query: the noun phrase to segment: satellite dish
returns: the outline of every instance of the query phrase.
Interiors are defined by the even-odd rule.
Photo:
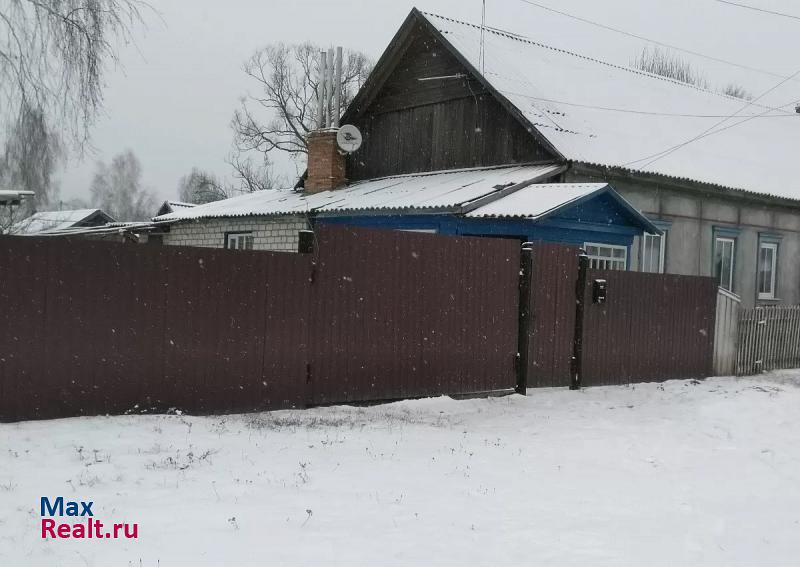
[[[351,153],[359,149],[362,143],[362,136],[358,128],[349,124],[347,124],[340,127],[337,133],[337,143],[340,149],[345,152]]]

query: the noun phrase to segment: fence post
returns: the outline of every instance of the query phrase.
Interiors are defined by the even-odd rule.
[[[580,389],[582,380],[583,344],[584,302],[585,289],[589,260],[585,250],[581,249],[578,258],[578,276],[576,280],[576,288],[575,292],[576,302],[576,312],[574,328],[573,347],[573,353],[571,361],[571,376],[570,389],[575,390]]]
[[[522,243],[520,265],[519,295],[518,330],[518,350],[516,359],[517,371],[515,392],[519,394],[526,395],[528,379],[528,371],[532,306],[533,251],[531,242]]]

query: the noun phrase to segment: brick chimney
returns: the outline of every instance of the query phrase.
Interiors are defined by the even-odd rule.
[[[307,137],[308,153],[307,178],[305,182],[305,192],[310,193],[316,193],[343,187],[346,183],[345,156],[340,153],[336,139],[337,129],[329,128],[310,132]]]

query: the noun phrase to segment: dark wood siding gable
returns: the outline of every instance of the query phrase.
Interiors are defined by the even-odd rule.
[[[360,150],[348,157],[347,172],[349,180],[360,180],[396,174],[549,160],[554,158],[518,120],[504,108],[437,38],[418,22],[405,39],[406,50],[401,49],[396,60],[387,62],[392,68],[374,96],[361,102],[365,107],[349,109],[347,118],[361,130],[365,140]],[[419,78],[450,77],[423,81]]]

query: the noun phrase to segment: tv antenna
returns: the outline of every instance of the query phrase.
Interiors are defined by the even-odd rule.
[[[480,44],[479,61],[481,73],[483,75],[485,75],[485,24],[486,4],[486,0],[482,0],[482,15],[480,35]]]

